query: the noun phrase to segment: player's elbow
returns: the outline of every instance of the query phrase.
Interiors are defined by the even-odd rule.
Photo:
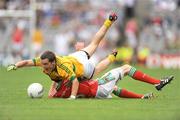
[[[24,60],[22,61],[24,65],[28,65],[29,61],[28,63],[28,60]]]

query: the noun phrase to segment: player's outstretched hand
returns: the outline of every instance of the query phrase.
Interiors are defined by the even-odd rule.
[[[7,67],[7,71],[16,70],[17,68],[18,67],[14,64],[12,64]]]
[[[118,18],[117,14],[114,12],[112,12],[109,16],[109,20],[112,21],[116,21]]]

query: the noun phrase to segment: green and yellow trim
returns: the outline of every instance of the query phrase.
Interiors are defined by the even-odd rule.
[[[74,75],[72,75],[69,80],[72,81],[77,77]]]
[[[33,61],[33,62],[36,67],[36,62],[35,58],[31,60]]]

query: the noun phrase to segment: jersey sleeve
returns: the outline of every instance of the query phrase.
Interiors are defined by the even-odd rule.
[[[33,62],[35,66],[41,66],[40,57],[39,57],[32,59]]]
[[[58,73],[62,78],[62,79],[67,80],[73,81],[76,77],[76,75],[73,70],[73,65],[71,64],[66,63],[58,65],[57,69]]]

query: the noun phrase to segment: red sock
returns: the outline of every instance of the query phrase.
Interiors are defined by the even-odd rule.
[[[144,73],[142,73],[142,72],[137,70],[132,77],[133,78],[137,80],[139,80],[147,83],[154,84],[152,85],[160,83],[160,80],[158,79],[156,79]]]
[[[155,85],[153,84],[159,84],[160,82],[160,80],[152,77],[140,71],[135,69],[136,68],[131,68],[130,72],[129,73],[129,74],[133,79],[141,81]]]
[[[114,89],[113,94],[119,97],[126,98],[141,98],[144,96],[141,94],[137,94],[133,92],[129,91],[125,89],[117,88],[117,90],[115,90]]]
[[[142,98],[144,96],[142,94],[138,94],[127,90],[125,89],[121,89],[121,93],[120,91],[119,97],[128,98]]]

